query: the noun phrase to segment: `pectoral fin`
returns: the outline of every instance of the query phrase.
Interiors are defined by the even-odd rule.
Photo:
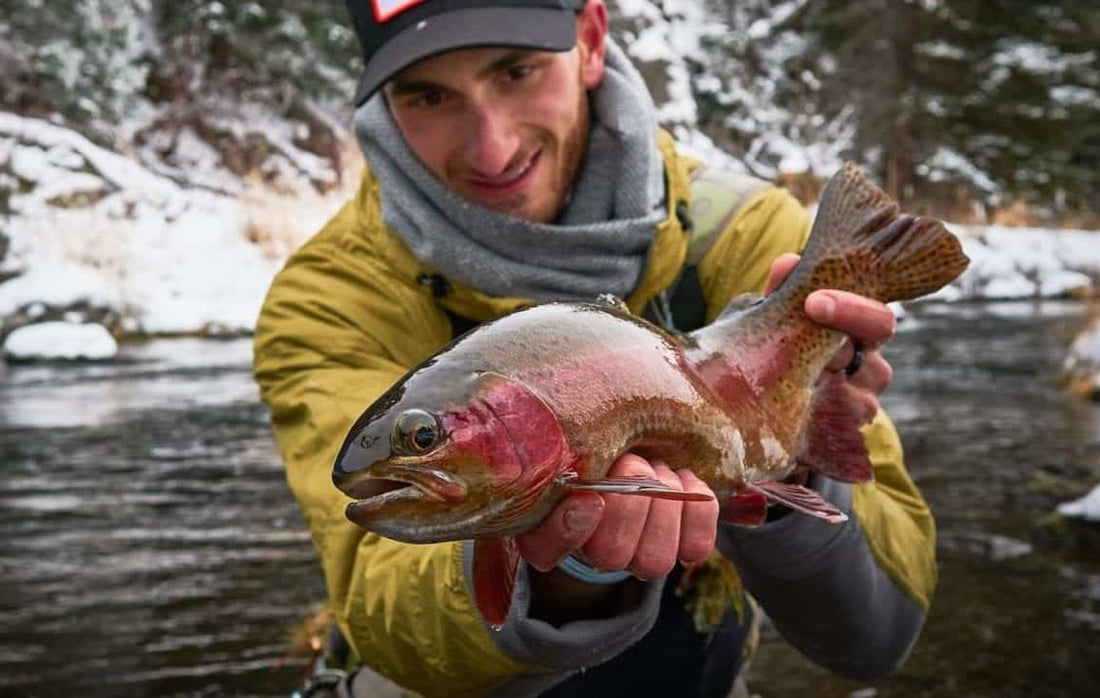
[[[516,543],[512,537],[501,539],[479,539],[475,541],[473,556],[473,580],[475,603],[482,616],[493,629],[498,630],[503,626],[509,611],[520,557]]]
[[[657,479],[640,476],[621,476],[592,480],[587,480],[576,478],[564,480],[561,484],[568,491],[588,491],[646,496],[659,499],[666,499],[684,501],[708,501],[712,499],[711,495],[695,492],[686,492],[674,489]]]
[[[770,482],[746,483],[748,488],[757,490],[770,500],[800,512],[822,519],[831,523],[842,523],[848,520],[848,516],[831,503],[825,500],[815,491],[800,485],[789,483],[768,481]]]

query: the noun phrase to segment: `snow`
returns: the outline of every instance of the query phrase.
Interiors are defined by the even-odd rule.
[[[1062,516],[1082,519],[1094,522],[1100,522],[1100,484],[1091,490],[1088,494],[1078,499],[1058,505],[1057,510]]]
[[[1067,295],[1087,295],[1095,291],[1095,279],[1100,278],[1100,233],[1094,231],[1011,228],[1000,226],[969,226],[949,224],[949,228],[958,235],[971,262],[964,274],[953,285],[933,296],[938,300],[977,300],[1055,298]]]
[[[11,247],[0,263],[0,278],[18,274],[0,285],[0,322],[7,327],[62,318],[83,322],[99,320],[132,334],[249,334],[271,280],[289,254],[346,202],[357,182],[354,175],[325,195],[315,192],[335,184],[339,176],[329,161],[294,145],[306,136],[303,123],[285,120],[261,105],[245,103],[228,112],[206,114],[205,124],[240,141],[261,133],[269,151],[257,174],[264,186],[227,170],[220,155],[186,124],[171,134],[155,130],[131,153],[121,154],[102,148],[78,133],[49,122],[0,112],[0,205],[5,202],[12,215],[0,221],[0,231]],[[849,108],[827,121],[821,114],[792,112],[778,106],[784,85],[797,78],[812,89],[833,67],[825,60],[792,76],[785,66],[805,51],[805,38],[787,26],[809,0],[781,2],[764,18],[744,7],[730,7],[728,22],[715,23],[702,4],[690,0],[617,0],[615,20],[626,24],[622,45],[635,60],[658,66],[659,117],[688,152],[736,171],[770,177],[805,172],[820,176],[836,171],[853,144],[856,114]],[[973,263],[961,278],[929,299],[936,302],[1076,297],[1096,293],[1100,272],[1100,232],[952,225]],[[1095,59],[1096,51],[1062,55],[1040,45],[1005,41],[991,60],[1005,71],[1061,72]],[[754,134],[741,160],[730,158],[694,126],[699,116],[692,89],[731,106],[729,130]],[[957,152],[943,149],[923,163],[923,174],[930,178],[962,175],[992,197],[1002,194],[980,169]],[[739,74],[736,62],[716,67],[703,60],[705,41],[743,48],[767,69],[755,77]],[[1098,98],[1095,88],[1066,85],[1052,88],[1051,98],[1068,105],[1091,103]],[[89,17],[131,31],[124,43],[136,50],[155,50],[131,29],[124,14]],[[944,40],[921,45],[924,54],[952,59],[958,50]],[[137,107],[120,126],[120,140],[147,120]],[[1020,180],[1041,178],[1043,172],[1020,172]]]
[[[1000,187],[989,178],[981,169],[977,167],[961,154],[947,148],[941,147],[925,162],[917,167],[917,174],[928,177],[930,181],[936,182],[946,180],[952,175],[961,175],[964,180],[972,183],[981,190],[991,194],[1000,194]]]
[[[17,360],[105,360],[113,358],[119,349],[113,336],[102,326],[94,323],[82,324],[55,321],[28,325],[15,330],[8,335],[3,344],[3,353],[6,358]]]
[[[75,133],[42,121],[0,113],[0,152],[19,181],[30,184],[9,197],[13,214],[4,229],[12,248],[2,268],[24,273],[0,285],[0,319],[40,306],[53,311],[76,305],[114,312],[128,331],[155,334],[190,333],[250,333],[268,285],[288,254],[332,214],[348,194],[335,191],[329,195],[276,196],[245,184],[238,187],[239,195],[226,197],[203,188],[184,188],[129,159],[99,147]],[[317,169],[315,161],[300,167]]]

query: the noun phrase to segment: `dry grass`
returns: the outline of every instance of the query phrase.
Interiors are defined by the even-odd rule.
[[[929,189],[922,197],[905,199],[902,203],[902,209],[915,214],[930,216],[954,223],[966,225],[996,225],[1004,227],[1050,228],[1057,229],[1100,230],[1100,213],[1086,210],[1066,210],[1051,218],[1049,213],[1039,211],[1037,207],[1023,200],[1019,200],[1000,206],[990,207],[974,196],[971,188],[961,184],[947,184],[939,186],[929,185]],[[803,205],[810,206],[819,200],[827,178],[807,172],[794,173],[779,173],[780,184],[789,190]]]
[[[358,187],[363,161],[356,144],[350,140],[341,148],[339,184],[323,192],[313,187],[300,186],[296,188],[268,183],[257,173],[246,177],[244,190],[239,199],[239,211],[242,233],[245,238],[262,249],[265,255],[273,259],[284,259],[320,229],[334,213],[354,195]]]

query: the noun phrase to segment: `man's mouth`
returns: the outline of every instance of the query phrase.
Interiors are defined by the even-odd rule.
[[[515,195],[529,182],[541,159],[542,150],[541,148],[533,153],[520,167],[514,168],[503,176],[494,178],[468,177],[466,181],[478,194],[484,197],[496,198]]]

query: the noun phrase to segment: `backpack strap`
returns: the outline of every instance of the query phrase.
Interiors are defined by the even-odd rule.
[[[683,228],[690,236],[684,267],[672,285],[652,300],[647,306],[644,317],[659,324],[668,331],[675,333],[690,332],[705,325],[707,312],[706,301],[698,271],[698,265],[750,198],[772,186],[769,182],[746,175],[733,173],[704,165],[696,169],[690,176],[691,208],[682,202],[677,207],[676,212]]]

